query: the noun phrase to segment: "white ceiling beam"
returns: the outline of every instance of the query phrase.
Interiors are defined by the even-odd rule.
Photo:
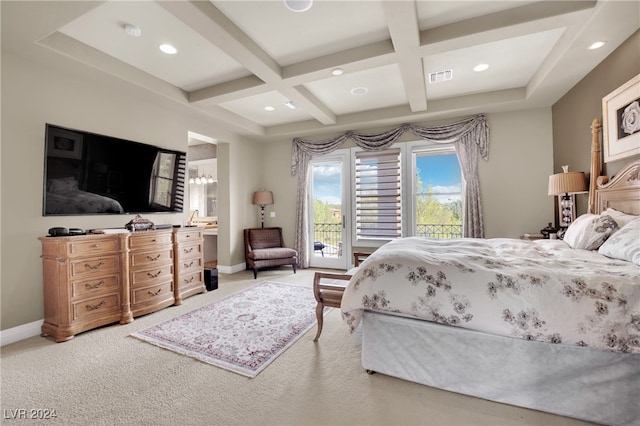
[[[416,5],[414,0],[408,1],[383,1],[383,6],[392,43],[397,54],[397,60],[410,108],[414,112],[427,110],[427,100],[425,79],[422,58],[416,53],[420,44],[420,32]]]

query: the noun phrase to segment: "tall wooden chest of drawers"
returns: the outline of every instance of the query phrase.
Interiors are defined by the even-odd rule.
[[[150,313],[174,304],[175,300],[174,293],[174,270],[172,229],[162,230],[134,232],[130,234],[128,241],[129,253],[129,269],[130,307],[133,317]]]
[[[175,305],[181,305],[183,299],[194,294],[207,292],[204,281],[204,273],[203,232],[202,228],[194,227],[189,227],[185,228],[175,228],[174,233],[175,278]]]
[[[131,321],[122,309],[122,305],[128,303],[123,296],[123,289],[126,288],[121,271],[127,262],[126,246],[127,235],[97,235],[69,237],[41,237],[44,281],[45,316],[42,331],[43,336],[52,335],[57,342],[69,340],[77,333],[115,322],[127,323]]]

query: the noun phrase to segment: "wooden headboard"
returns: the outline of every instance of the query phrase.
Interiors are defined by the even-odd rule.
[[[609,207],[628,214],[640,215],[640,159],[628,163],[614,176],[610,179],[605,176],[600,176],[601,170],[600,141],[599,135],[601,126],[597,119],[593,119],[592,127],[591,163],[590,176],[589,199],[589,213],[601,213]]]

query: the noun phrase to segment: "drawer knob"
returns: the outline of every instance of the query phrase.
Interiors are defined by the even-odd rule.
[[[149,261],[155,261],[159,259],[161,255],[159,252],[155,257],[153,256],[148,255],[146,256]]]
[[[95,249],[96,249],[100,246],[97,244],[93,244],[91,247]]]
[[[97,270],[98,269],[104,265],[104,262],[102,261],[98,262],[100,263],[93,265],[88,264],[90,263],[86,263],[84,264],[85,268],[93,270]]]
[[[193,282],[194,278],[193,276],[188,279],[184,279],[185,284],[186,283],[190,283]]]
[[[100,304],[95,305],[91,305],[87,304],[86,307],[86,309],[90,311],[99,309],[99,308],[103,306],[106,302],[104,300],[99,303]]]
[[[193,251],[193,247],[189,247],[191,248],[186,248],[184,249],[184,253],[191,253]]]
[[[156,296],[160,294],[162,290],[161,288],[159,289],[158,290],[154,292],[150,291],[148,291],[148,294],[151,296]]]
[[[191,261],[191,262],[187,264],[188,263],[184,263],[184,268],[188,268],[192,266],[194,263],[194,261]]]
[[[155,273],[147,272],[147,274],[150,278],[154,278],[158,277],[161,273],[163,271],[158,271],[158,272],[154,274]]]
[[[98,283],[94,284],[86,283],[85,286],[86,288],[91,289],[96,289],[100,287],[105,284],[105,280],[100,280]]]

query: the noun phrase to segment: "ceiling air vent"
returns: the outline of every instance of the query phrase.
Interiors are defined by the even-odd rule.
[[[437,72],[429,73],[429,83],[434,83],[451,80],[453,72],[452,68],[447,70]]]

